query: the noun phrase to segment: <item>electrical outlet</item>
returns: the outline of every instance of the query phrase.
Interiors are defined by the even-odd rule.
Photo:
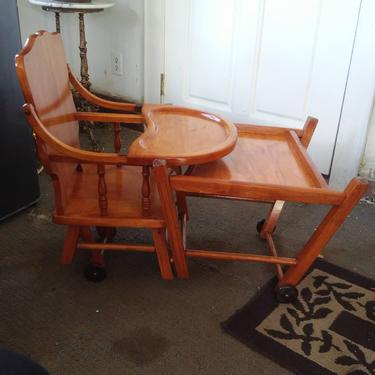
[[[111,54],[111,58],[112,74],[117,75],[123,75],[123,55],[120,53],[116,52],[112,52]]]

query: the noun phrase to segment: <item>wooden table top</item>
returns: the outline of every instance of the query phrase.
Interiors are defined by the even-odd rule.
[[[129,149],[128,157],[133,157],[162,159],[167,161],[170,166],[202,164],[216,160],[228,154],[234,149],[237,139],[237,128],[230,122],[222,119],[214,115],[200,111],[191,109],[173,106],[144,105],[143,112],[146,122],[146,128],[144,133],[132,143]]]

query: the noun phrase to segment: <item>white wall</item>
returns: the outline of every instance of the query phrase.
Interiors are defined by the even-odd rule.
[[[364,154],[361,165],[360,175],[375,181],[375,109],[374,107],[370,123],[368,136],[367,137],[367,142]]]
[[[98,13],[86,14],[85,18],[90,80],[94,91],[135,101],[143,101],[143,77],[144,73],[143,62],[143,49],[144,0],[116,0],[115,6]],[[29,4],[28,0],[17,0],[18,4],[22,40],[25,41],[29,35],[37,30],[44,29],[51,31],[55,31],[54,13],[44,12],[40,7]],[[61,30],[66,50],[67,58],[77,76],[79,75],[80,60],[78,48],[79,42],[78,14],[61,14]],[[123,66],[124,74],[120,76],[113,75],[111,71],[111,52],[121,53],[123,57]]]

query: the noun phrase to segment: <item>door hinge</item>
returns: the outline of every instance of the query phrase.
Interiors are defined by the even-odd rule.
[[[164,98],[165,94],[165,75],[166,74],[162,73],[160,75],[160,103],[163,103]]]

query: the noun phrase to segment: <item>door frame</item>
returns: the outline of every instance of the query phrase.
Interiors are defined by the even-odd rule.
[[[375,0],[361,0],[360,10],[354,44],[344,97],[333,156],[329,183],[332,188],[341,189],[348,183],[350,179],[358,175],[359,170],[366,142],[371,114],[374,103],[375,85],[375,38],[371,37],[375,34]],[[144,92],[145,102],[160,103],[160,74],[165,72],[165,0],[144,0],[145,18],[144,31],[144,65],[145,69],[144,84]],[[350,158],[348,158],[348,150],[350,150]]]

